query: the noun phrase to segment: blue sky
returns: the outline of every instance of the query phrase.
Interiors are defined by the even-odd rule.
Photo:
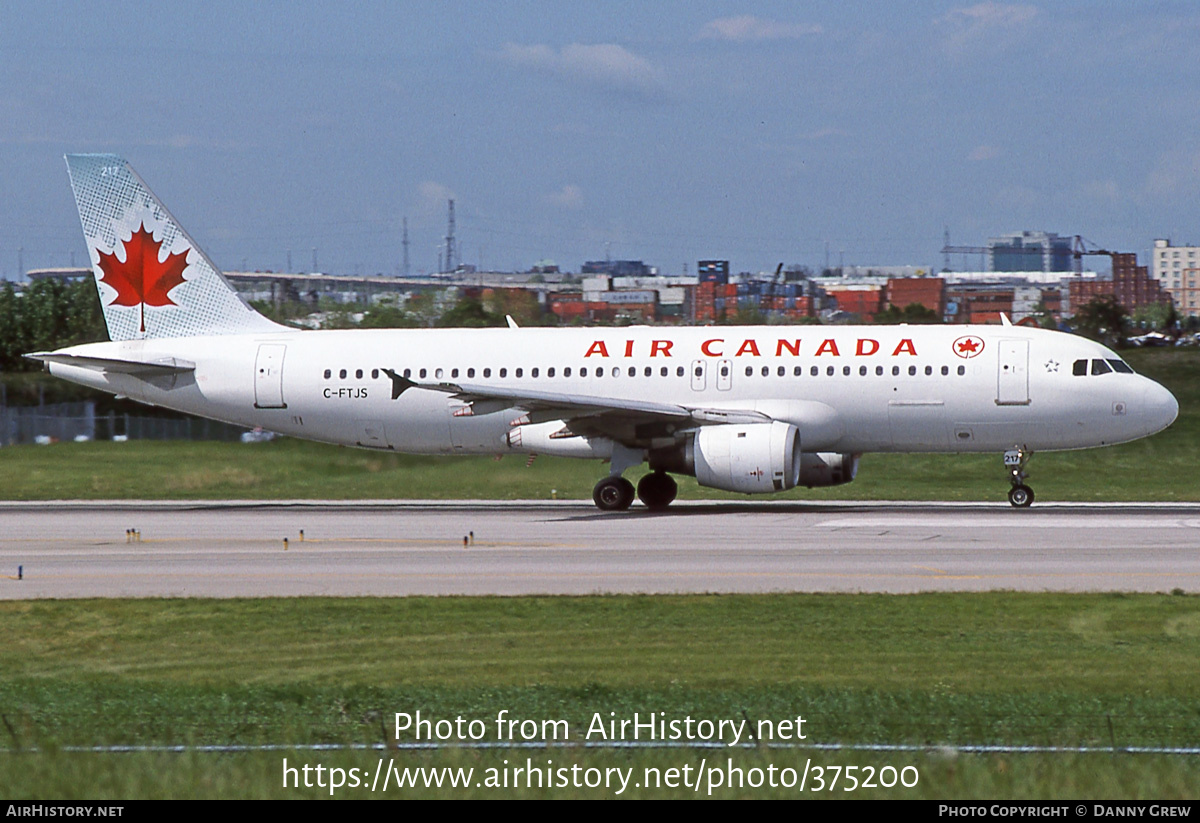
[[[465,262],[508,271],[547,257],[574,271],[587,259],[640,258],[670,274],[710,257],[731,259],[733,270],[772,270],[777,263],[832,263],[940,265],[944,229],[955,244],[980,245],[989,235],[1031,229],[1077,234],[1109,249],[1146,252],[1155,237],[1200,244],[1200,7],[1188,2],[886,3],[704,2],[68,3],[0,1],[0,275],[15,276],[20,246],[26,269],[87,259],[61,155],[80,150],[124,154],[221,268],[283,269],[290,249],[295,270],[309,269],[314,246],[322,271],[395,274],[401,262],[400,223],[408,217],[412,272],[435,269],[450,196],[456,199],[458,237]]]

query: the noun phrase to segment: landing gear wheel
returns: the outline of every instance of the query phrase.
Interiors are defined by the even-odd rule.
[[[1008,494],[1008,499],[1012,506],[1020,508],[1028,507],[1034,502],[1034,493],[1031,488],[1023,484],[1019,484],[1012,487]]]
[[[1032,454],[1023,447],[1018,446],[1008,450],[1004,453],[1004,463],[1009,473],[1011,488],[1008,494],[1008,499],[1012,506],[1019,508],[1029,507],[1034,502],[1034,492],[1025,482],[1029,475],[1025,470],[1028,461]]]
[[[603,511],[620,511],[628,509],[632,503],[635,495],[634,485],[629,481],[620,476],[609,476],[599,481],[595,486],[593,492],[593,499],[596,506]]]
[[[639,481],[637,489],[637,498],[651,510],[663,510],[675,499],[678,489],[677,484],[671,476],[661,471],[656,471],[646,475]]]

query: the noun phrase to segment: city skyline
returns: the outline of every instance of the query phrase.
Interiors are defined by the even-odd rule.
[[[772,271],[776,265],[940,265],[944,230],[955,244],[981,245],[991,236],[1028,229],[1082,235],[1100,246],[1147,255],[1156,236],[1194,244],[1199,168],[1200,14],[1186,3],[934,3],[850,6],[818,3],[559,4],[364,3],[338,8],[306,4],[97,4],[8,2],[0,10],[0,273],[11,279],[23,268],[87,262],[61,155],[79,151],[115,152],[126,156],[222,269],[285,269],[311,269],[343,273],[397,273],[402,261],[401,223],[407,217],[412,273],[433,271],[446,233],[446,201],[454,197],[460,260],[486,269],[523,270],[547,258],[574,272],[588,259],[640,259],[673,275],[705,258],[729,259],[735,271]]]

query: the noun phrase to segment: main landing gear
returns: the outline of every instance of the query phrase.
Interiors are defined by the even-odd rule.
[[[634,486],[631,482],[620,476],[610,476],[600,480],[595,486],[593,492],[593,499],[596,506],[603,511],[621,511],[629,508],[633,501],[635,494]]]
[[[637,485],[636,497],[651,510],[663,510],[675,499],[678,489],[676,482],[671,476],[663,472],[656,471],[644,476]],[[593,491],[593,499],[597,507],[604,511],[621,511],[629,508],[635,498],[635,489],[631,482],[622,477],[610,475],[597,483]]]
[[[1028,478],[1028,474],[1024,471],[1027,461],[1031,455],[1022,448],[1015,448],[1005,451],[1004,456],[1004,463],[1009,472],[1012,486],[1008,493],[1008,499],[1011,505],[1018,508],[1030,507],[1034,500],[1034,492],[1024,481]]]

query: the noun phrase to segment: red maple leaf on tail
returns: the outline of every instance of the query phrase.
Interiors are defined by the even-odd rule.
[[[153,233],[146,231],[143,223],[124,244],[125,262],[120,262],[115,253],[107,254],[98,250],[100,267],[102,271],[101,281],[115,289],[118,295],[108,305],[142,306],[141,331],[145,333],[145,305],[157,307],[177,304],[168,296],[171,290],[185,281],[182,274],[187,265],[186,258],[187,252],[171,254],[163,261],[158,260],[162,242],[154,240]]]

